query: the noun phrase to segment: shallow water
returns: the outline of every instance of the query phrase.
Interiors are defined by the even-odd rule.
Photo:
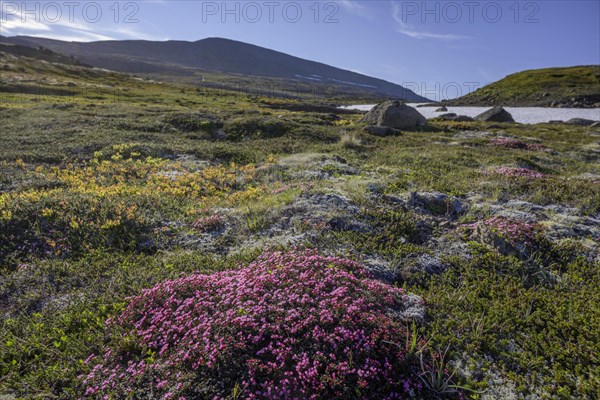
[[[572,118],[583,118],[598,121],[600,121],[600,109],[564,108],[523,107],[504,107],[512,115],[514,120],[519,123],[542,123],[554,120],[559,120],[566,121]],[[429,119],[445,113],[455,113],[458,115],[464,115],[474,117],[491,108],[492,107],[448,107],[448,112],[435,112],[438,106],[432,107],[421,107],[416,109],[424,116]],[[348,109],[356,109],[364,111],[370,110],[374,105],[356,105],[341,107]],[[419,103],[409,103],[410,106],[416,107]]]

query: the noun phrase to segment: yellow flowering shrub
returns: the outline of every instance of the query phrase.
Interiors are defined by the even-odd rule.
[[[213,205],[224,199],[231,202],[244,201],[258,197],[262,190],[253,186],[256,175],[255,165],[239,166],[235,164],[210,166],[198,169],[188,169],[178,162],[152,157],[144,157],[130,145],[116,145],[112,148],[114,155],[95,151],[93,159],[84,164],[71,163],[61,166],[42,166],[35,169],[36,173],[55,184],[48,188],[25,188],[0,195],[0,251],[8,254],[19,248],[22,255],[39,252],[49,255],[58,255],[70,252],[82,251],[93,246],[108,246],[128,249],[145,241],[147,236],[166,221],[189,218],[191,210]],[[21,243],[29,243],[31,248],[24,248]]]

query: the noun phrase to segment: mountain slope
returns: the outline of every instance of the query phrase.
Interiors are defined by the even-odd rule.
[[[21,56],[45,61],[53,63],[58,63],[67,65],[86,66],[83,64],[73,57],[69,57],[59,53],[54,52],[48,49],[42,48],[34,48],[29,46],[25,46],[5,43],[2,41],[0,44],[0,52],[13,55],[19,57]]]
[[[447,105],[460,106],[494,106],[498,105],[505,106],[584,107],[600,107],[600,65],[593,66],[580,66],[560,68],[551,68],[528,70],[513,74],[459,98],[443,102]]]
[[[321,85],[332,85],[356,89],[372,95],[402,98],[416,103],[428,100],[403,87],[386,81],[312,61],[303,59],[272,50],[241,42],[219,38],[209,38],[194,42],[180,41],[169,41],[161,42],[134,40],[88,42],[67,42],[49,39],[23,36],[1,38],[3,42],[35,47],[41,46],[66,55],[75,57],[83,62],[98,67],[133,73],[182,73],[181,68],[192,68],[210,71],[261,77],[277,78]]]

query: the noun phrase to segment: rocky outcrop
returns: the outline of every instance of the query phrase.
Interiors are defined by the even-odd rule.
[[[545,106],[555,108],[600,108],[600,94],[593,94],[589,95],[583,95],[572,97],[566,97],[559,100],[554,100],[549,102],[545,104]]]

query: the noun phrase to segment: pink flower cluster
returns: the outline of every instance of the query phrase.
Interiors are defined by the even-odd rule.
[[[502,175],[512,177],[518,177],[538,179],[545,177],[544,174],[536,171],[525,168],[507,167],[496,168],[493,172]]]
[[[88,396],[105,396],[126,397],[126,393],[138,393],[143,388],[158,398],[230,398],[235,389],[245,399],[403,398],[424,390],[418,375],[420,370],[413,360],[406,357],[406,327],[394,315],[405,306],[406,296],[402,290],[373,279],[361,265],[346,259],[322,256],[310,251],[286,253],[267,252],[246,268],[207,275],[198,274],[163,283],[131,299],[123,313],[109,323],[127,331],[135,344],[116,338],[103,355],[93,359],[94,368],[84,381]]]
[[[495,146],[509,148],[520,149],[524,149],[532,151],[542,151],[547,152],[552,150],[540,144],[532,144],[520,141],[516,139],[510,138],[496,138],[490,140],[490,144]]]
[[[224,224],[225,220],[224,216],[218,215],[211,215],[211,216],[200,218],[195,221],[192,225],[195,229],[201,232],[209,232],[216,229],[220,227]]]
[[[513,245],[519,244],[532,245],[535,241],[541,231],[541,226],[536,223],[529,223],[521,221],[512,220],[504,217],[494,217],[472,224],[466,226],[470,228],[475,229],[481,226],[487,227]]]

